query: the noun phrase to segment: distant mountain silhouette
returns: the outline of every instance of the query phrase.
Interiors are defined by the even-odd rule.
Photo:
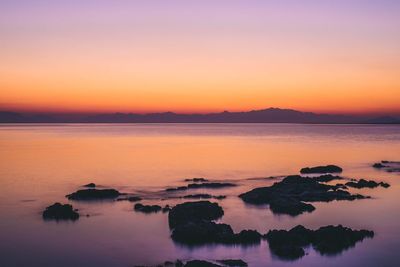
[[[226,111],[218,113],[198,114],[180,114],[171,112],[143,114],[127,113],[115,113],[91,115],[71,116],[53,114],[51,115],[35,115],[23,114],[12,112],[0,112],[0,123],[39,123],[57,123],[68,122],[91,123],[309,123],[320,124],[325,123],[329,124],[348,123],[371,123],[375,124],[384,123],[400,123],[400,120],[393,117],[382,117],[376,118],[360,116],[320,114],[309,112],[303,112],[289,109],[269,108],[268,109],[256,110],[245,112],[230,112]]]

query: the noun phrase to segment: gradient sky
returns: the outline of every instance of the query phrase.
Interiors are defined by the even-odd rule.
[[[141,1],[103,0],[0,0],[0,106],[1,110],[68,112],[149,112],[156,111],[199,112],[258,109],[272,106],[318,112],[351,113],[400,113],[400,0],[336,0],[332,1],[314,0],[272,0],[203,0],[199,1],[181,0],[145,0]]]

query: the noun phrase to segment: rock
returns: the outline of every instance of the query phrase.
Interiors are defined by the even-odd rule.
[[[222,182],[207,182],[203,183],[191,183],[186,186],[181,186],[173,188],[167,188],[166,190],[167,192],[176,191],[182,191],[190,189],[196,189],[203,188],[216,189],[228,187],[232,187],[237,186],[237,185],[233,183]]]
[[[94,183],[90,183],[83,186],[84,187],[95,188],[96,186],[96,184]]]
[[[141,197],[137,196],[131,196],[127,197],[124,197],[116,199],[116,201],[125,201],[134,202],[141,201],[142,199]]]
[[[216,196],[215,196],[208,194],[190,194],[192,195],[187,195],[183,196],[183,198],[188,199],[212,199],[210,198],[219,199],[223,199],[227,197],[222,195]]]
[[[376,163],[371,166],[374,167],[374,168],[384,170],[388,172],[400,172],[400,162],[398,161],[390,161],[384,160],[379,163]]]
[[[163,207],[162,210],[163,213],[169,212],[171,209],[172,208],[168,205],[167,205]]]
[[[193,178],[191,179],[185,179],[186,182],[207,182],[210,181],[204,178]]]
[[[174,241],[181,243],[190,245],[210,243],[225,243],[232,240],[234,234],[232,229],[229,225],[225,224],[217,224],[217,223],[205,220],[199,221],[191,221],[181,224],[177,225],[173,230],[171,236]]]
[[[136,211],[146,213],[156,213],[162,210],[161,206],[157,205],[144,205],[140,203],[136,203],[138,204],[135,204],[134,209]]]
[[[201,260],[190,260],[192,261],[188,261],[184,266],[185,267],[223,267],[220,265],[209,262]]]
[[[344,185],[351,187],[360,189],[363,188],[375,188],[379,186],[386,188],[390,187],[391,186],[387,183],[381,182],[378,183],[374,181],[370,180],[368,181],[364,179],[360,179],[359,181],[355,182],[354,181],[348,182]]]
[[[300,169],[300,173],[305,174],[309,174],[326,173],[340,173],[343,171],[342,168],[335,165],[327,165],[325,166],[308,167]]]
[[[323,183],[329,182],[335,180],[342,180],[343,178],[343,177],[331,175],[332,174],[324,174],[326,175],[322,175],[317,177],[311,177],[308,179],[312,179],[317,182],[325,182]]]
[[[207,183],[196,183],[188,184],[188,186],[186,186],[190,189],[205,188],[217,189],[218,188],[232,187],[237,186],[236,184],[232,183],[222,182],[224,183],[216,182],[209,182]]]
[[[311,212],[315,210],[315,208],[313,205],[302,202],[294,199],[288,198],[274,198],[276,199],[272,199],[269,203],[271,211],[276,214],[287,214],[293,216],[295,216],[301,214],[305,212]]]
[[[226,266],[237,267],[245,267],[249,265],[241,259],[226,259],[224,260],[218,260],[216,261]]]
[[[324,254],[333,255],[338,254],[343,251],[349,248],[354,247],[355,243],[359,242],[366,238],[371,238],[375,235],[373,231],[363,230],[353,230],[349,228],[340,225],[338,226],[330,226],[322,227],[315,231],[314,231],[312,243],[314,249],[324,256]]]
[[[285,177],[282,181],[274,183],[273,186],[257,188],[238,196],[247,203],[254,204],[270,204],[271,211],[280,214],[288,214],[293,216],[298,215],[304,212],[312,212],[315,208],[311,205],[303,202],[327,202],[335,200],[352,200],[366,198],[368,197],[357,194],[353,195],[346,191],[335,186],[320,183],[313,179],[296,175]]]
[[[114,189],[82,189],[84,190],[79,190],[71,194],[65,196],[69,199],[74,200],[95,200],[110,199],[114,199],[121,195],[122,194],[118,191]]]
[[[229,242],[231,243],[238,244],[253,244],[260,243],[262,235],[258,232],[254,230],[242,230],[242,231],[236,234],[234,234],[233,241]]]
[[[219,218],[223,216],[224,212],[222,208],[216,203],[212,203],[208,201],[199,201],[195,202],[187,202],[177,205],[171,209],[168,216],[169,222],[170,227],[173,228],[178,225],[183,223],[196,221],[207,220],[214,220]]]
[[[61,204],[57,202],[57,203],[54,204],[46,208],[42,215],[44,219],[49,220],[53,219],[56,220],[76,220],[79,218],[79,214],[73,209],[72,205],[66,204]]]
[[[353,246],[358,242],[368,237],[371,238],[375,234],[371,231],[363,230],[354,230],[341,226],[330,226],[322,227],[315,231],[307,229],[300,225],[288,231],[284,230],[270,230],[265,236],[269,243],[271,252],[278,257],[285,259],[297,259],[303,257],[305,253],[303,248],[312,245],[316,251],[323,255],[324,254],[337,254]]]

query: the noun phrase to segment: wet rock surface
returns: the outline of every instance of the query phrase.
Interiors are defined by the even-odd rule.
[[[48,207],[44,210],[42,215],[43,219],[48,220],[74,220],[72,221],[79,219],[79,214],[73,209],[72,205],[66,204],[62,204],[58,202]]]
[[[346,186],[360,189],[363,188],[375,188],[379,186],[386,188],[390,187],[390,185],[388,183],[380,182],[379,183],[372,180],[369,180],[361,179],[358,181],[352,181],[348,182],[345,184]]]
[[[382,162],[376,163],[372,165],[373,167],[374,168],[382,170],[389,172],[400,172],[400,161],[387,161],[383,160]]]
[[[344,170],[340,167],[335,165],[328,165],[324,166],[308,167],[306,167],[301,169],[300,172],[300,173],[305,174],[313,174],[332,173],[340,173]]]
[[[114,199],[123,194],[120,193],[120,192],[114,189],[82,189],[84,190],[79,190],[71,194],[65,196],[69,199],[74,200],[97,200],[110,199]]]
[[[162,210],[162,207],[158,205],[144,205],[140,203],[138,203],[134,205],[134,210],[138,212],[149,213],[156,213]]]
[[[279,214],[288,214],[294,216],[298,215],[304,212],[312,212],[316,207],[303,202],[327,202],[335,200],[351,200],[367,198],[367,197],[357,194],[350,194],[349,192],[332,185],[323,184],[316,181],[316,179],[303,177],[296,175],[285,177],[282,181],[274,183],[273,186],[257,188],[238,196],[244,201],[251,204],[269,204],[272,212]]]
[[[356,243],[366,238],[371,238],[375,235],[373,231],[363,230],[354,230],[340,225],[336,226],[326,226],[314,231],[299,225],[288,231],[284,230],[270,230],[265,236],[269,243],[271,252],[276,256],[283,259],[294,260],[303,257],[305,254],[304,247],[311,245],[318,252],[323,255],[333,255],[341,253],[343,251],[355,246]]]

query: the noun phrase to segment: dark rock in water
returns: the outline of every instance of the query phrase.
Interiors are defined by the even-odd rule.
[[[121,195],[122,194],[118,191],[114,189],[86,189],[82,190],[79,190],[71,194],[65,196],[69,199],[74,200],[95,200],[110,199],[114,199]]]
[[[178,225],[183,223],[196,221],[207,220],[214,220],[219,218],[223,216],[224,212],[222,208],[216,203],[212,203],[208,201],[199,201],[195,202],[187,202],[179,204],[172,208],[169,214],[168,218],[170,227],[173,228]]]
[[[94,183],[90,183],[83,186],[84,187],[95,188],[96,186],[96,184]]]
[[[357,242],[361,241],[365,238],[374,236],[373,231],[361,230],[354,230],[341,226],[330,226],[322,227],[315,231],[307,229],[300,225],[288,231],[284,230],[270,230],[265,236],[269,243],[271,252],[280,258],[294,260],[303,257],[305,253],[303,248],[310,245],[321,254],[336,254],[354,246]]]
[[[131,196],[127,197],[124,197],[116,199],[118,201],[125,201],[134,202],[141,201],[142,199],[141,197],[137,196]]]
[[[232,183],[222,182],[224,183],[214,182],[209,182],[205,183],[196,183],[188,184],[188,186],[186,186],[190,189],[205,188],[211,188],[211,189],[215,188],[219,188],[232,187],[237,186],[236,184]]]
[[[327,173],[340,173],[344,170],[340,167],[335,165],[327,165],[325,166],[308,167],[300,169],[300,173],[305,174],[310,174]]]
[[[386,166],[381,163],[376,163],[372,165],[374,166],[372,167],[379,169],[383,168]]]
[[[156,213],[162,210],[161,206],[157,205],[144,205],[140,203],[136,203],[138,204],[135,204],[134,209],[136,211],[146,213]]]
[[[174,241],[184,244],[189,245],[196,245],[212,243],[227,244],[239,244],[243,245],[260,243],[261,239],[261,234],[254,230],[244,230],[239,233],[235,234],[232,229],[230,225],[219,223],[211,222],[213,221],[201,220],[203,221],[186,222],[188,223],[181,224],[174,228],[171,236]]]
[[[237,186],[237,185],[233,183],[221,182],[223,183],[217,182],[204,182],[200,183],[191,183],[186,186],[181,186],[173,188],[167,188],[166,190],[167,192],[176,191],[182,191],[190,189],[197,189],[201,188],[216,189],[228,187],[232,187]]]
[[[185,179],[186,182],[197,182],[195,183],[200,182],[206,182],[210,181],[204,178],[193,178],[191,179]]]
[[[322,175],[317,177],[312,177],[308,178],[311,179],[317,182],[325,182],[323,183],[329,182],[335,180],[342,180],[343,178],[343,177],[331,175],[332,174],[324,174],[326,175]]]
[[[185,267],[222,267],[221,265],[215,264],[207,261],[199,260],[190,260],[192,261],[188,261],[184,266]]]
[[[76,220],[79,218],[79,214],[73,209],[72,205],[66,204],[61,204],[57,202],[57,203],[54,204],[46,208],[42,215],[44,219],[48,220],[52,219],[57,220]]]
[[[371,166],[374,167],[374,168],[384,170],[388,172],[400,172],[400,162],[398,161],[390,161],[384,160],[379,163],[376,163]]]
[[[226,259],[224,260],[218,260],[217,262],[221,263],[226,266],[237,267],[244,267],[248,266],[248,264],[242,260],[240,259]]]
[[[338,226],[330,226],[322,227],[315,231],[314,230],[312,244],[315,250],[322,254],[334,255],[339,253],[349,248],[354,247],[357,242],[361,241],[366,238],[371,238],[375,235],[373,231],[363,230],[353,230],[349,228],[340,225]]]
[[[189,189],[185,186],[179,186],[181,187],[167,188],[165,191],[169,192],[174,191],[181,191]]]
[[[226,198],[226,196],[218,195],[220,196],[215,196],[208,194],[193,194],[191,195],[187,195],[183,196],[183,198],[188,199],[212,199],[210,198],[218,199],[222,199]]]
[[[239,196],[244,201],[251,204],[270,204],[271,211],[277,213],[293,215],[294,216],[306,212],[312,212],[315,208],[311,205],[302,202],[327,202],[335,200],[351,200],[367,198],[367,197],[357,194],[355,195],[351,194],[347,191],[340,189],[335,186],[320,183],[313,179],[302,177],[298,175],[289,176],[269,187],[263,187],[254,189]]]
[[[315,210],[315,208],[313,205],[302,202],[294,199],[288,198],[274,198],[276,199],[272,199],[269,203],[271,211],[276,214],[286,214],[294,216],[301,214],[304,212],[311,212]]]
[[[177,225],[172,232],[171,238],[175,241],[185,244],[193,245],[197,244],[214,243],[220,243],[226,240],[232,240],[234,234],[232,229],[229,225],[225,224],[217,224],[217,223],[205,220],[200,221],[191,221],[181,224]]]
[[[370,180],[368,181],[364,179],[360,179],[359,181],[355,182],[354,181],[348,182],[344,185],[351,187],[360,189],[361,188],[375,188],[379,186],[386,188],[390,187],[391,186],[387,183],[381,182],[378,183],[374,181]]]
[[[163,207],[162,210],[163,213],[169,212],[171,209],[172,208],[168,205],[167,205]]]

